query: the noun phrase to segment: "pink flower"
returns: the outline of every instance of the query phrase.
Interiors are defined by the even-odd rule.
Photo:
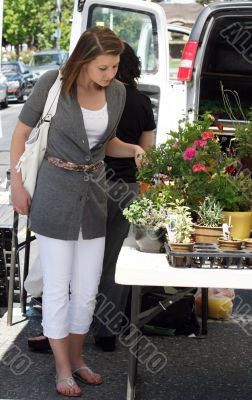
[[[195,140],[194,143],[195,146],[201,148],[205,147],[207,143],[207,140]]]
[[[196,153],[196,148],[194,147],[189,147],[184,151],[183,155],[183,159],[186,160],[191,160],[195,157]]]
[[[202,172],[207,172],[206,166],[203,164],[200,163],[198,164],[193,165],[192,170],[194,172],[199,172],[204,171]]]
[[[215,139],[214,134],[214,133],[210,131],[205,131],[207,132],[203,132],[201,136],[202,140],[207,140],[211,139],[211,140]]]

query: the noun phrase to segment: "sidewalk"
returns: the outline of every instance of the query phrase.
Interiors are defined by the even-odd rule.
[[[223,322],[217,321],[209,321],[208,328],[208,334],[205,338],[169,337],[148,337],[157,346],[158,350],[166,355],[168,362],[165,368],[154,376],[147,371],[144,365],[139,365],[138,374],[136,400],[229,400],[252,399],[252,351],[251,340],[252,330],[251,309],[252,299],[249,291],[235,291],[238,299],[242,299],[243,309],[239,305],[241,314],[248,310],[250,315],[242,320],[236,312],[230,321]],[[27,318],[21,316],[19,308],[14,308],[13,325],[9,328],[6,323],[6,313],[0,320],[0,399],[14,399],[51,400],[61,398],[56,393],[54,387],[54,368],[52,355],[28,352],[27,343],[27,337],[41,331],[40,322],[41,310],[30,308],[27,313]],[[126,400],[127,366],[127,350],[120,343],[115,353],[105,353],[99,350],[94,346],[91,334],[87,339],[86,348],[86,359],[89,366],[104,376],[104,383],[99,387],[83,385],[83,398],[90,400]]]

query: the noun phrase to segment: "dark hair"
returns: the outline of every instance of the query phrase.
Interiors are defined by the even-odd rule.
[[[141,62],[139,57],[137,57],[134,51],[130,45],[125,42],[124,43],[124,50],[121,55],[120,57],[120,61],[116,78],[122,82],[131,86],[135,86],[137,85],[136,80],[140,77],[141,73]]]
[[[62,69],[63,84],[62,87],[64,93],[69,94],[74,94],[76,83],[76,81],[82,67],[93,60],[100,55],[108,54],[109,55],[120,55],[124,49],[124,45],[120,38],[110,29],[102,26],[95,27],[92,27],[86,30],[80,37],[70,57]]]

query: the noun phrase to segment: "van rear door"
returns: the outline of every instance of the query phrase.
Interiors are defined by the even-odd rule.
[[[141,59],[142,67],[142,75],[139,81],[139,89],[149,96],[152,102],[155,117],[157,125],[156,136],[156,143],[163,142],[166,140],[167,126],[167,121],[169,89],[169,55],[166,17],[162,8],[157,4],[141,0],[75,0],[70,46],[70,54],[83,31],[89,27],[97,25],[106,26],[113,30],[122,40],[127,42]]]

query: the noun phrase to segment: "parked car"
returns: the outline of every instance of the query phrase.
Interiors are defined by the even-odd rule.
[[[0,104],[1,108],[4,108],[8,107],[8,95],[7,91],[8,91],[7,79],[1,71],[0,72]]]
[[[252,83],[251,21],[252,17],[252,2],[235,2],[212,3],[204,8],[197,18],[190,35],[189,40],[184,49],[178,75],[179,80],[186,83],[187,92],[186,107],[187,113],[192,120],[197,114],[201,114],[205,111],[211,112],[218,118],[224,133],[230,136],[234,130],[234,125],[237,121],[246,120],[248,112],[252,105],[251,97]]]
[[[13,61],[9,62],[4,62],[1,64],[2,72],[7,79],[8,89],[8,100],[16,100],[22,102],[25,95],[29,95],[35,83],[35,78],[31,71],[29,71],[23,62],[19,61]]]
[[[66,51],[62,50],[52,50],[48,51],[42,51],[34,53],[29,63],[29,67],[30,69],[35,75],[37,79],[43,74],[47,71],[50,70],[58,69],[67,60],[68,54]]]

